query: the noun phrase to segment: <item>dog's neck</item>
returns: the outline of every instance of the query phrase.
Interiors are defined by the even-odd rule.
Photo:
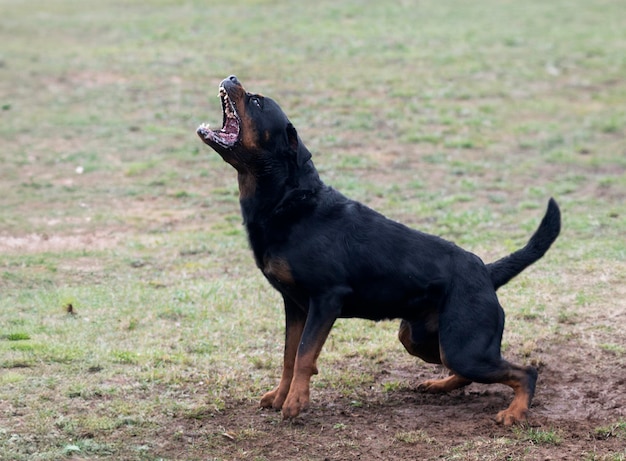
[[[298,210],[304,211],[303,207],[324,186],[312,161],[308,160],[305,164],[299,167],[297,171],[292,171],[287,180],[271,173],[257,175],[252,173],[239,173],[238,177],[240,192],[240,203],[242,215],[246,226],[278,218],[287,213],[298,213]]]
[[[326,187],[321,180],[313,163],[310,159],[290,173],[289,179],[285,180],[278,175],[267,174],[257,175],[250,173],[239,173],[240,199],[240,204],[243,221],[247,231],[250,243],[258,263],[262,256],[258,252],[269,247],[272,241],[278,242],[283,240],[287,237],[284,233],[286,228],[283,224],[285,220],[293,223],[313,212],[317,204],[319,192]]]

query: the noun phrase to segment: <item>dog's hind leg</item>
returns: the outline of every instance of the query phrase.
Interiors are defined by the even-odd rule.
[[[402,320],[398,334],[399,339],[406,349],[411,355],[416,356],[429,363],[442,364],[442,359],[440,351],[438,329],[428,328],[428,322],[418,321],[411,322]],[[453,373],[449,377],[437,380],[428,380],[422,383],[418,387],[419,391],[431,393],[442,393],[451,391],[467,385],[472,382]]]
[[[497,422],[504,425],[509,425],[526,420],[529,407],[534,394],[537,377],[537,372],[535,368],[531,367],[522,367],[507,363],[510,367],[503,380],[498,381],[511,387],[514,391],[514,399],[508,408],[499,412],[496,417]]]
[[[500,348],[504,323],[504,313],[494,292],[476,290],[472,291],[465,289],[451,294],[446,305],[440,313],[440,346],[443,352],[444,364],[455,374],[465,380],[488,384],[501,383],[513,388],[515,395],[511,405],[496,416],[496,421],[507,426],[525,420],[535,389],[537,371],[531,367],[524,367],[512,364],[502,358]],[[449,384],[459,384],[458,380],[450,378]],[[472,301],[471,306],[466,303]]]
[[[473,382],[454,373],[446,378],[434,380],[428,380],[422,383],[418,387],[418,391],[429,393],[444,393],[467,386]]]

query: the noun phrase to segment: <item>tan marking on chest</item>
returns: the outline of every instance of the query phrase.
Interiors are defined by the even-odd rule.
[[[269,258],[264,261],[263,273],[267,276],[283,284],[288,285],[294,285],[295,283],[290,267],[288,263],[285,259],[279,258]]]

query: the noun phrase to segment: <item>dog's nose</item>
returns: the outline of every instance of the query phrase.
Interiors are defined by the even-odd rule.
[[[230,88],[239,87],[243,88],[241,84],[235,75],[231,75],[225,79],[221,82],[220,86],[228,90]]]

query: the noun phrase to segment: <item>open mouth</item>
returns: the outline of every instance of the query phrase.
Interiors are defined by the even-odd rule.
[[[202,138],[205,143],[210,144],[216,144],[224,148],[230,148],[238,141],[240,130],[240,120],[234,103],[229,96],[227,91],[224,86],[220,86],[219,91],[219,96],[221,99],[223,114],[223,124],[221,129],[217,130],[211,130],[209,124],[204,123],[199,126],[197,130],[198,135]]]

